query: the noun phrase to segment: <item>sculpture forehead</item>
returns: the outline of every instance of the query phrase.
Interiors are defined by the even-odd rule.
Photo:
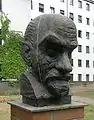
[[[51,29],[49,30],[54,29],[58,27],[63,25],[65,27],[70,27],[75,29],[75,25],[72,20],[71,21],[68,17],[60,15],[61,14],[46,14],[42,15],[36,18],[36,19],[34,20],[39,19],[39,28],[44,26],[46,29],[47,30],[48,30]]]
[[[63,33],[66,32],[66,34],[70,36],[71,32],[72,33],[76,35],[76,27],[72,20],[71,20],[65,16],[63,16],[59,14],[46,14],[42,15],[34,19],[34,21],[37,21],[38,23],[38,29],[37,27],[38,31],[38,38],[39,44],[43,39],[43,38],[49,35],[63,36]]]

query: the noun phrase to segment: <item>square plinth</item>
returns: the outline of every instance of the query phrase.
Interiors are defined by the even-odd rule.
[[[11,106],[11,120],[83,120],[84,116],[84,107],[86,104],[75,102],[70,103],[72,104],[60,105],[49,106],[39,107],[35,107],[22,103],[22,101],[17,101],[13,102],[9,102],[9,103]]]

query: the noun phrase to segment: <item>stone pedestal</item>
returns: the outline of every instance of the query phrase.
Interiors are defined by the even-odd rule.
[[[74,102],[70,104],[55,106],[57,105],[53,106],[37,107],[35,107],[24,104],[20,101],[15,101],[17,102],[9,102],[9,103],[11,106],[11,120],[83,120],[84,116],[84,108],[85,104],[76,102]]]

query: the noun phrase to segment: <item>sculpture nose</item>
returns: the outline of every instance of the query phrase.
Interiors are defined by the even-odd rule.
[[[57,59],[56,67],[59,71],[63,73],[67,73],[72,71],[72,67],[70,61],[70,59],[67,52],[65,53],[64,53],[60,56],[58,60]]]

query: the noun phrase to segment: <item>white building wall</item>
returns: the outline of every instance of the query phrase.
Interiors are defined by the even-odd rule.
[[[86,74],[89,74],[90,78],[90,79],[88,80],[93,81],[93,77],[94,71],[93,73],[94,69],[93,67],[94,55],[93,51],[94,43],[94,37],[93,33],[94,29],[93,23],[94,17],[92,16],[94,13],[94,4],[92,4],[88,2],[82,0],[82,8],[78,8],[78,0],[75,0],[74,6],[69,5],[69,12],[75,13],[74,14],[74,21],[76,25],[77,29],[77,31],[80,30],[82,31],[82,38],[78,38],[80,37],[76,38],[78,39],[78,44],[81,45],[82,45],[82,52],[78,52],[78,48],[75,48],[77,49],[73,52],[72,56],[74,60],[74,65],[72,73],[74,74],[74,81],[78,81],[78,74],[82,74],[82,80],[85,81],[86,81]],[[78,15],[81,15],[82,17],[82,23],[78,23]],[[78,59],[81,59],[82,61],[82,67],[78,67]],[[90,18],[90,25],[86,25],[86,17]],[[87,11],[86,8],[86,3],[89,3],[90,5],[90,11]],[[88,68],[86,68],[86,60],[89,60],[90,63],[90,67]],[[86,40],[86,31],[90,33],[90,37],[89,41],[87,38]],[[86,46],[89,46],[90,48],[90,53],[86,53]]]
[[[69,18],[69,14],[70,12],[74,14],[74,23],[76,24],[77,30],[82,30],[82,38],[77,37],[78,41],[78,44],[81,45],[82,45],[82,52],[78,52],[78,48],[75,49],[72,55],[73,60],[73,64],[74,64],[72,73],[73,75],[73,79],[74,81],[78,81],[78,74],[82,74],[82,81],[86,81],[86,74],[89,74],[90,78],[90,79],[88,80],[93,81],[94,67],[93,69],[94,53],[93,51],[94,47],[94,28],[93,24],[94,18],[94,4],[84,1],[86,0],[81,0],[82,2],[82,9],[80,8],[78,8],[78,0],[74,0],[74,6],[70,5],[70,0],[65,0],[64,2],[60,2],[60,0],[48,0],[50,1],[42,0],[32,0],[33,5],[33,9],[31,11],[31,0],[2,0],[2,10],[6,13],[7,13],[11,21],[11,29],[18,31],[20,31],[24,32],[29,21],[39,15],[47,13],[51,13],[50,7],[54,7],[55,9],[55,13],[60,13],[60,9],[65,11],[65,16],[68,16]],[[44,4],[44,13],[40,12],[39,11],[39,3]],[[90,32],[90,40],[86,39],[86,31],[89,32]],[[81,15],[82,17],[82,23],[78,23],[78,15]],[[78,59],[81,59],[82,61],[82,67],[78,67]],[[90,25],[86,25],[86,17],[90,18]],[[88,68],[86,68],[86,60],[89,60],[90,64],[90,67]],[[86,3],[90,4],[90,11],[87,11],[86,8]],[[90,48],[90,53],[86,53],[86,46],[89,46]]]

